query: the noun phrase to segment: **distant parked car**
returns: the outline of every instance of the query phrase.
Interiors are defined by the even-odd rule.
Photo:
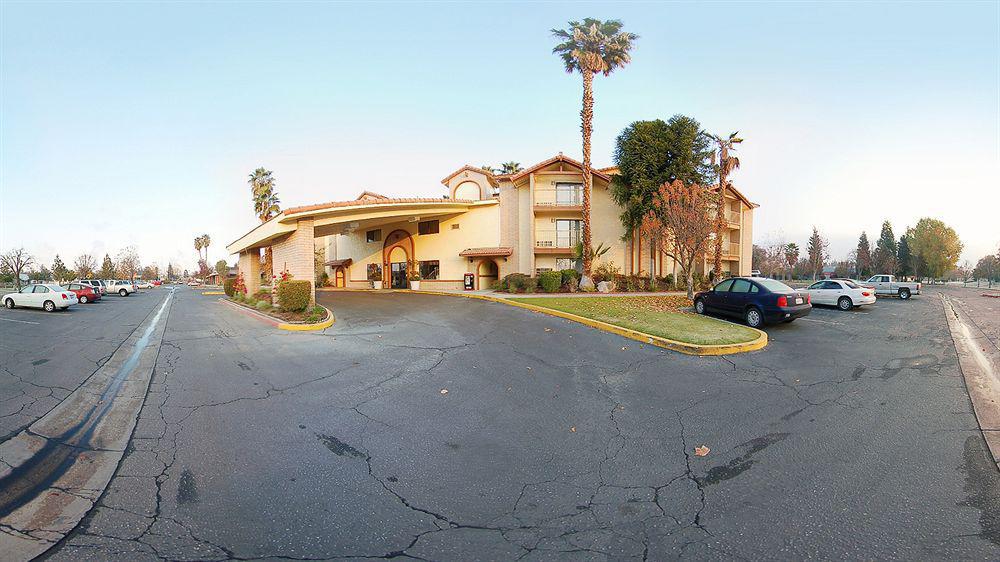
[[[41,308],[48,312],[67,308],[78,303],[76,294],[58,285],[52,284],[36,284],[23,287],[20,291],[3,295],[2,300],[6,308],[11,309],[16,306]]]
[[[724,280],[710,290],[697,293],[694,298],[695,310],[700,314],[711,312],[743,318],[750,327],[759,327],[766,323],[789,322],[808,315],[812,308],[809,295],[798,291],[776,280],[761,278],[736,277]]]
[[[908,282],[898,281],[894,275],[878,274],[869,278],[866,283],[875,289],[877,295],[896,295],[901,299],[905,300],[910,298],[913,294],[919,295],[921,292],[921,283],[917,282]]]
[[[760,270],[752,270],[750,274],[752,278],[753,277],[761,277],[761,273]]]
[[[101,295],[100,290],[79,282],[73,282],[66,285],[67,289],[75,293],[78,299],[79,303],[84,304],[91,302],[95,302],[101,299]]]
[[[191,280],[186,284],[189,286],[197,286],[200,284],[195,280]]]
[[[107,289],[109,293],[116,293],[123,297],[127,296],[136,291],[135,285],[133,285],[130,281],[120,280],[110,280],[108,282]]]
[[[161,286],[163,282],[160,280],[154,280],[150,283],[154,286]]]
[[[78,280],[78,282],[82,284],[91,286],[92,287],[103,295],[107,293],[106,284],[103,280],[95,279]]]
[[[836,306],[842,310],[850,310],[857,306],[876,303],[875,289],[861,286],[853,281],[844,279],[831,279],[816,282],[803,290],[809,295],[812,303]]]
[[[136,284],[139,289],[150,289],[154,286],[151,282],[143,280],[136,280],[135,284]]]

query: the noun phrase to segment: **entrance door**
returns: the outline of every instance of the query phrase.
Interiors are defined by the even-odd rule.
[[[343,266],[336,268],[335,275],[335,281],[334,283],[335,287],[342,288],[346,287],[346,276]]]
[[[406,262],[390,263],[391,288],[398,289],[405,289],[407,285],[407,276],[406,274],[407,266]]]

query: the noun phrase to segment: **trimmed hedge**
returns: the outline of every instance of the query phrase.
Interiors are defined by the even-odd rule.
[[[559,289],[562,284],[562,272],[558,271],[547,271],[540,273],[538,280],[538,284],[542,291],[549,293],[553,293],[559,290]]]
[[[223,286],[225,294],[229,297],[233,297],[235,294],[235,290],[236,278],[227,278],[224,282]]]
[[[304,280],[299,280],[289,279],[278,284],[277,295],[279,307],[286,311],[296,312],[305,310],[310,301],[311,291],[311,282]]]

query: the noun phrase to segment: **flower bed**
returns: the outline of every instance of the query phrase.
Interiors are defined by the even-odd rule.
[[[273,305],[267,300],[259,300],[246,296],[242,297],[227,298],[230,302],[266,315],[282,322],[289,323],[314,324],[323,322],[329,319],[331,313],[325,308],[319,305],[308,307],[302,311],[287,311]]]

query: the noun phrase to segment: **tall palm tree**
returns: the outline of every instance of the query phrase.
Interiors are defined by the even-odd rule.
[[[201,259],[202,253],[201,251],[203,247],[203,241],[201,236],[194,237],[194,246],[197,252],[198,252],[199,260]]]
[[[488,164],[484,164],[480,166],[482,170],[491,175],[495,174],[496,170],[490,165]]]
[[[500,173],[504,175],[511,174],[515,174],[523,170],[519,162],[509,161],[500,164]]]
[[[280,202],[275,187],[275,181],[271,171],[259,166],[249,176],[248,182],[251,188],[252,197],[254,204],[254,212],[263,224],[280,213]],[[263,268],[268,280],[272,275],[272,251],[269,245],[265,251],[265,257]]]
[[[737,156],[730,154],[735,151],[735,145],[744,141],[738,136],[739,132],[737,131],[724,138],[718,135],[710,135],[718,150],[712,154],[712,164],[717,166],[719,180],[718,203],[718,210],[716,218],[715,241],[713,255],[713,275],[717,281],[721,275],[721,257],[723,245],[722,238],[726,228],[725,207],[725,193],[732,183],[728,181],[728,176],[740,166],[740,162]],[[716,163],[716,153],[718,158]]]
[[[211,243],[211,237],[207,234],[203,234],[201,238],[202,238],[202,246],[204,250],[205,254],[204,253],[204,258],[207,264],[208,258],[208,248]]]
[[[563,40],[551,51],[561,57],[567,73],[580,72],[583,79],[583,98],[581,114],[581,126],[583,145],[583,173],[584,177],[582,234],[584,279],[581,284],[592,284],[590,278],[592,259],[590,218],[592,181],[591,154],[591,142],[593,115],[593,79],[595,74],[602,73],[607,76],[616,69],[624,66],[631,61],[630,52],[637,35],[622,31],[623,23],[618,20],[600,20],[587,18],[582,21],[570,21],[567,30],[551,29],[554,37]]]

